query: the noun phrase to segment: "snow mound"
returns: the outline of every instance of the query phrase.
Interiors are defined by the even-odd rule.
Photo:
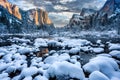
[[[48,64],[52,64],[57,61],[58,61],[58,60],[57,56],[49,56],[43,61]]]
[[[26,77],[31,76],[37,73],[38,71],[39,70],[35,67],[30,67],[28,68],[24,68],[21,73],[21,74],[22,77]]]
[[[31,76],[28,76],[23,79],[24,80],[33,80]]]
[[[105,51],[104,50],[103,48],[93,48],[93,52],[97,53],[101,53]]]
[[[0,74],[0,80],[3,80],[1,79],[5,78],[9,76],[8,73],[4,73]]]
[[[109,46],[109,50],[120,50],[120,44],[116,44],[110,43]]]
[[[34,45],[37,47],[47,47],[48,46],[47,43],[47,39],[38,38],[34,40]]]
[[[73,47],[79,47],[90,44],[90,42],[86,40],[82,39],[66,39],[62,42],[64,46]]]
[[[72,48],[71,50],[70,48],[69,54],[74,54],[74,55],[79,53],[80,51],[80,49],[78,48]]]
[[[63,47],[62,43],[55,40],[51,40],[49,41],[48,42],[48,46],[51,47]]]
[[[23,54],[27,54],[33,52],[33,49],[28,47],[21,47],[18,49],[18,53]]]
[[[120,59],[120,51],[114,50],[109,53],[112,57],[119,59]]]
[[[34,80],[48,80],[45,76],[41,76],[39,75],[35,77]]]
[[[56,77],[57,79],[61,77],[65,78],[67,76],[70,78],[76,78],[77,79],[84,80],[85,78],[84,74],[81,68],[80,67],[80,66],[75,65],[66,61],[62,61],[64,62],[56,62],[52,65],[51,65],[47,71],[48,77]]]
[[[90,62],[89,62],[83,66],[84,71],[88,73],[91,73],[95,71],[99,71],[105,75],[106,75],[110,80],[112,76],[115,77],[113,76],[118,77],[120,77],[116,75],[116,71],[117,73],[118,71],[117,75],[118,74],[120,73],[119,71],[119,67],[115,60],[109,57],[103,56],[98,56],[90,60]]]
[[[29,43],[32,42],[28,39],[20,38],[22,39],[15,37],[12,39],[8,39],[13,42],[25,43]]]
[[[100,72],[99,71],[95,71],[91,73],[89,77],[89,80],[111,80],[109,78]]]
[[[57,59],[59,60],[57,61],[66,61],[70,60],[70,58],[69,54],[65,53],[61,54],[60,54]]]

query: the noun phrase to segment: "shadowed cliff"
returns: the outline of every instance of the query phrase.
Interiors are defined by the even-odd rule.
[[[117,30],[119,34],[120,30],[120,1],[118,0],[107,0],[103,7],[99,10],[97,11],[92,10],[88,9],[83,9],[80,14],[74,14],[70,20],[68,25],[65,27],[72,28],[79,28],[81,30],[91,30],[106,31]],[[89,14],[87,15],[84,14]]]

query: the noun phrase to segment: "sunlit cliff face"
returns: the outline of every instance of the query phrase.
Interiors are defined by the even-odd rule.
[[[38,25],[48,24],[48,25],[52,24],[52,21],[49,19],[48,14],[46,11],[39,9],[33,9],[29,11],[29,18],[34,21],[35,24]]]
[[[49,24],[47,25],[52,24],[52,22],[48,17],[48,13],[47,12],[40,9],[33,9],[30,13],[29,15],[28,13],[29,18],[33,20],[32,21],[37,25]],[[0,0],[0,5],[7,9],[9,13],[13,15],[19,19],[22,20],[22,14],[20,12],[19,7],[10,3],[6,0]],[[27,12],[29,12],[28,10]]]
[[[23,19],[21,17],[20,11],[19,13],[19,8],[15,5],[13,5],[6,0],[1,0],[0,3],[0,5],[7,9],[8,10],[10,14],[12,14],[19,19]]]

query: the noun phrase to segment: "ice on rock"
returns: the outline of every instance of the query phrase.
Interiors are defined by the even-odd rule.
[[[105,51],[104,50],[103,48],[93,48],[93,52],[97,53],[101,53]]]
[[[118,58],[116,59],[120,59],[120,51],[114,50],[109,53],[112,57]]]
[[[37,47],[47,47],[48,46],[47,43],[47,39],[46,39],[39,38],[35,39],[34,43],[35,41],[34,45]]]
[[[35,77],[34,80],[48,80],[45,76],[41,76],[39,75]]]
[[[30,67],[28,68],[24,68],[21,73],[21,74],[22,77],[26,77],[31,76],[37,73],[38,71],[39,70],[35,67]]]
[[[52,64],[54,65],[51,65],[47,71],[47,76],[50,77],[57,77],[55,78],[63,77],[67,76],[71,78],[76,78],[77,79],[84,80],[85,78],[84,74],[81,68],[80,67],[80,66],[75,65],[66,61],[62,61],[64,62],[56,62]]]
[[[98,71],[95,71],[91,73],[89,77],[89,80],[110,80],[107,76],[102,73]]]

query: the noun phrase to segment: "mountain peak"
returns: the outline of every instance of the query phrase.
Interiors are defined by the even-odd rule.
[[[108,15],[112,15],[114,13],[116,13],[114,12],[118,9],[120,9],[120,0],[107,0],[103,7],[101,8],[99,12],[102,13],[107,13]]]
[[[21,14],[20,14],[18,6],[14,5],[10,3],[6,0],[1,0],[0,3],[0,5],[7,9],[8,10],[10,14],[12,14],[19,19],[21,19]]]
[[[8,2],[7,0],[0,0],[0,13],[1,11],[0,20],[0,25],[1,23],[7,26],[9,30],[10,26],[12,29],[15,29],[16,26],[16,30],[17,28],[19,33],[20,29],[20,28],[24,28],[25,30],[25,26],[27,30],[28,29],[28,25],[31,29],[37,29],[37,27],[41,28],[49,26],[52,27],[54,27],[52,21],[49,19],[47,11],[45,11],[41,9],[37,8],[26,11],[25,11],[21,9],[17,6]]]

